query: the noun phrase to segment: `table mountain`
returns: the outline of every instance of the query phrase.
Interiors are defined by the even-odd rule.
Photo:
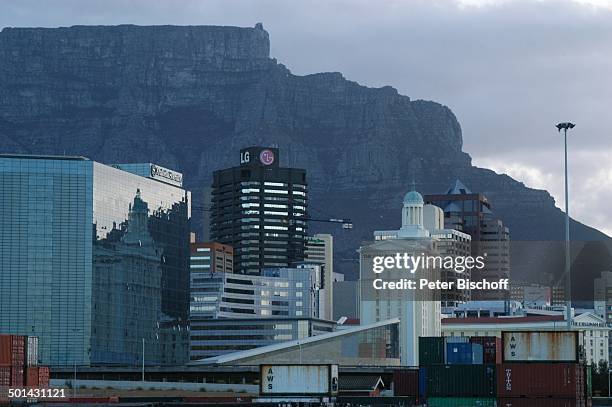
[[[414,180],[422,193],[442,192],[458,177],[473,191],[483,191],[492,202],[496,214],[509,226],[513,240],[563,240],[563,216],[547,191],[531,189],[505,175],[472,166],[470,156],[462,151],[462,130],[452,110],[436,102],[409,99],[391,87],[369,88],[344,78],[341,73],[320,73],[298,77],[270,56],[269,34],[258,24],[252,28],[209,26],[75,26],[67,28],[4,28],[0,34],[0,152],[81,155],[103,162],[153,162],[184,172],[187,187],[194,191],[195,205],[201,205],[202,190],[210,185],[212,170],[238,164],[238,149],[251,145],[275,145],[281,149],[281,165],[306,167],[311,191],[311,212],[313,217],[352,217],[356,229],[345,232],[329,224],[312,224],[312,230],[328,230],[335,235],[339,269],[350,275],[356,273],[355,251],[360,241],[370,238],[372,230],[399,226],[401,199]],[[572,223],[573,239],[610,242],[605,235],[576,221]],[[194,210],[197,232],[201,231],[201,215]]]

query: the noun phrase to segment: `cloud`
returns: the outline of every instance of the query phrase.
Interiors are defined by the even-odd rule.
[[[612,237],[612,213],[609,209],[609,204],[612,200],[612,149],[608,150],[592,151],[581,150],[573,152],[569,150],[569,182],[570,212],[571,216],[587,224],[600,226],[600,230]],[[563,155],[545,151],[527,156],[510,152],[475,160],[475,165],[492,169],[496,172],[509,175],[524,182],[529,187],[540,189],[547,189],[555,199],[557,206],[564,210],[564,192]],[[547,162],[555,165],[549,165],[550,169],[543,169],[542,162]]]
[[[462,124],[465,150],[473,156],[476,163],[506,172],[529,185],[549,190],[558,200],[562,195],[562,141],[554,126],[557,122],[570,120],[578,124],[570,141],[570,153],[589,162],[571,162],[573,191],[572,213],[578,220],[612,233],[612,218],[606,215],[612,192],[607,154],[612,151],[611,130],[606,122],[612,98],[612,0],[607,0],[331,0],[286,1],[282,0],[159,0],[105,1],[55,0],[52,7],[41,7],[38,0],[3,2],[0,26],[61,26],[80,24],[205,24],[251,26],[260,21],[271,34],[271,54],[297,74],[339,70],[348,78],[369,86],[391,85],[412,98],[434,100],[449,106]]]

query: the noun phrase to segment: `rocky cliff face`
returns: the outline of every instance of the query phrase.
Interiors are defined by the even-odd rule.
[[[470,157],[462,151],[461,127],[448,107],[429,101],[413,101],[390,87],[366,88],[334,72],[297,76],[269,56],[269,35],[259,24],[253,28],[202,26],[162,26],[144,27],[128,26],[79,26],[53,29],[5,28],[0,34],[0,152],[83,155],[102,162],[154,162],[184,172],[187,187],[193,190],[198,205],[203,188],[210,185],[212,170],[237,164],[239,148],[254,144],[277,145],[281,150],[281,165],[306,167],[312,192],[311,207],[313,216],[352,217],[356,228],[350,232],[335,231],[339,258],[356,258],[354,251],[360,241],[371,237],[372,230],[399,226],[401,198],[414,179],[422,193],[443,192],[457,176],[473,190],[485,192],[497,213],[510,228],[514,239],[563,239],[563,218],[548,192],[530,189],[511,178],[471,166]],[[573,232],[576,239],[598,240],[606,238],[595,230],[574,222]],[[355,261],[338,262],[347,273],[355,270]],[[329,225],[313,225],[313,229],[329,229]]]

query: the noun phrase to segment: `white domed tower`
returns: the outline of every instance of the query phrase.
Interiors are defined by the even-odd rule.
[[[422,195],[415,190],[414,183],[413,185],[413,189],[404,195],[402,214],[402,225],[400,231],[400,237],[429,237],[429,232],[423,227],[423,213],[424,201]]]

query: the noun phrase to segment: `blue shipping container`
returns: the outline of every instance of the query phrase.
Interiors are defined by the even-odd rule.
[[[426,393],[427,373],[427,368],[423,367],[419,367],[419,394],[421,397],[425,397]]]
[[[481,344],[473,343],[471,344],[472,348],[472,364],[475,364],[480,365],[484,363],[484,348]]]
[[[483,364],[483,348],[481,344],[463,343],[448,343],[446,350],[446,364]]]
[[[444,337],[444,340],[446,344],[453,343],[468,343],[470,338],[471,337],[465,336],[450,336],[448,337]]]
[[[448,343],[446,349],[446,364],[472,364],[472,348],[470,343]]]

